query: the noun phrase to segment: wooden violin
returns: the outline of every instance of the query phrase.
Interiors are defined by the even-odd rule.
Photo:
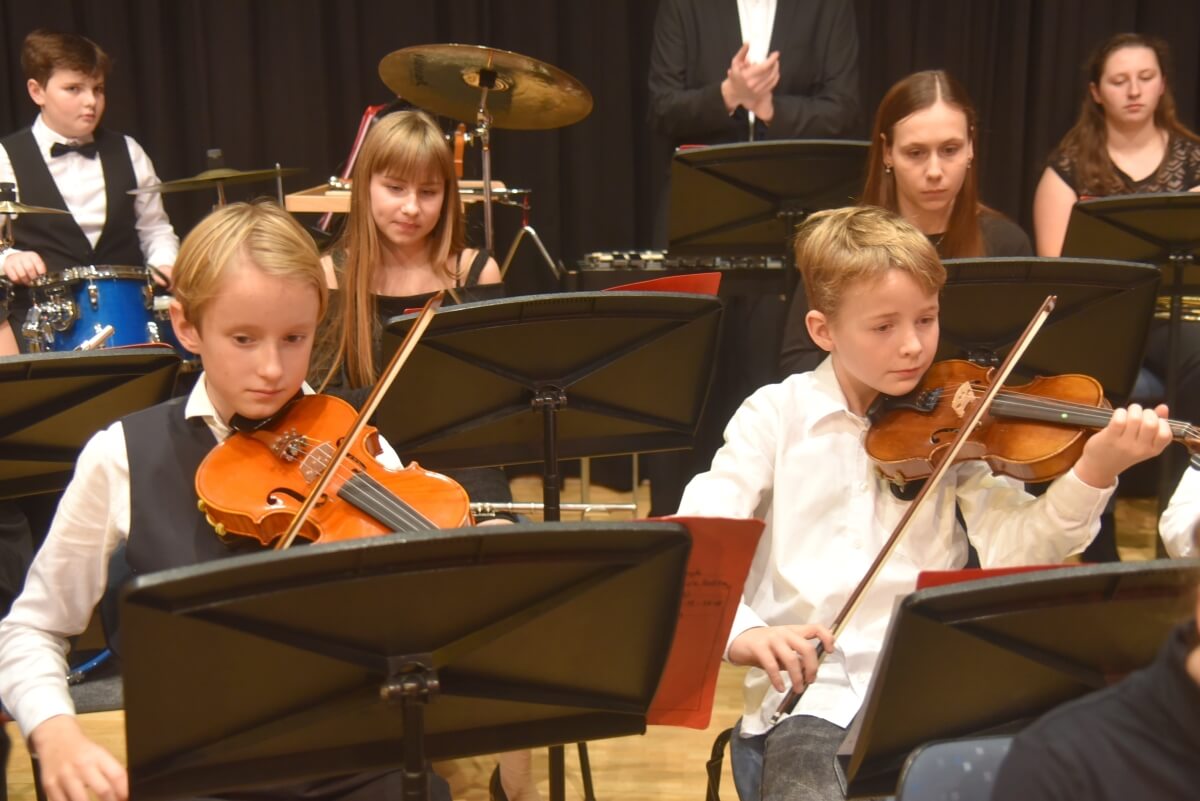
[[[195,484],[200,506],[219,536],[228,541],[237,536],[253,538],[267,547],[286,532],[318,477],[322,475],[356,416],[353,406],[326,394],[299,397],[268,424],[251,433],[235,433],[211,451],[198,469]],[[351,445],[346,458],[299,530],[299,536],[320,543],[380,535],[391,532],[460,527],[471,524],[469,500],[464,488],[445,476],[427,471],[413,463],[399,470],[387,469],[375,460],[380,451],[377,430],[367,426]]]
[[[1099,382],[1087,375],[1041,376],[1022,386],[1000,388],[981,423],[970,433],[956,460],[983,459],[993,471],[1026,482],[1046,482],[1067,472],[1080,457],[1084,444],[1094,430],[1105,427],[1113,415]],[[966,361],[952,360],[933,364],[916,389],[906,397],[887,399],[880,407],[865,442],[866,450],[884,476],[897,484],[929,476],[960,429],[967,414],[991,384],[992,370]],[[1200,429],[1186,422],[1168,421],[1174,438],[1189,448],[1194,463],[1200,464]]]
[[[442,303],[445,292],[437,292],[426,303],[356,417],[349,405],[325,396],[301,397],[281,418],[257,427],[253,434],[236,433],[211,451],[197,472],[196,488],[201,507],[221,535],[242,534],[279,549],[287,549],[300,534],[318,541],[435,527],[470,524],[470,506],[465,491],[450,479],[412,467],[412,471],[386,471],[374,458],[380,451],[377,431],[366,425]],[[417,505],[410,499],[403,500],[391,489],[403,486],[411,492],[415,481],[431,502]],[[247,464],[256,464],[261,473],[257,475],[246,469]],[[249,488],[249,492],[238,491],[238,484]]]

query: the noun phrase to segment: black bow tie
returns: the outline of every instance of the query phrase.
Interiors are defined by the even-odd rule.
[[[51,157],[56,157],[70,153],[75,152],[85,157],[90,159],[95,157],[97,153],[97,146],[95,141],[77,144],[68,144],[56,142],[52,144],[50,151]]]

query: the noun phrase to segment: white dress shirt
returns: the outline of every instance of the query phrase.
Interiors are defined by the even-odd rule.
[[[738,0],[739,23],[743,42],[749,44],[746,58],[749,63],[754,64],[764,61],[768,57],[776,10],[777,0]],[[748,114],[749,126],[749,139],[753,142],[754,134],[755,114],[751,110]]]
[[[1189,466],[1185,471],[1171,498],[1168,506],[1160,518],[1159,531],[1168,554],[1174,558],[1190,558],[1200,556],[1196,545],[1195,534],[1196,528],[1200,521],[1200,471]]]
[[[763,62],[769,54],[769,49],[776,12],[777,0],[737,0],[742,41],[750,45],[747,54],[747,59],[751,64]]]
[[[118,422],[92,436],[80,454],[73,477],[62,498],[48,534],[31,567],[23,590],[0,625],[0,699],[19,724],[25,736],[48,718],[75,712],[66,682],[68,638],[84,631],[106,588],[108,559],[130,532],[130,483],[128,457],[122,423]],[[232,432],[218,416],[208,395],[205,377],[201,375],[185,404],[185,417],[203,419],[219,442]],[[398,468],[401,461],[381,437],[379,462],[387,468]]]
[[[828,358],[815,372],[799,374],[756,391],[734,415],[710,470],[695,477],[685,489],[679,515],[761,517],[767,522],[749,573],[728,643],[748,629],[759,626],[816,623],[829,627],[895,527],[909,503],[895,498],[863,449],[868,422],[850,412]],[[967,556],[967,538],[954,517],[957,499],[983,567],[1059,562],[1086,547],[1098,530],[1100,512],[1114,489],[1096,490],[1071,473],[1055,481],[1044,496],[1034,499],[1016,482],[992,475],[983,462],[966,462],[954,468],[926,503],[884,567],[796,707],[794,713],[817,716],[845,728],[861,706],[897,598],[913,591],[919,571],[962,568]],[[757,667],[747,674],[742,732],[746,737],[766,732],[782,698]]]
[[[76,152],[50,157],[50,149],[54,143],[77,144],[91,140],[73,140],[65,138],[50,129],[39,114],[31,129],[38,148],[68,209],[93,247],[99,241],[107,216],[106,186],[100,157],[88,158]],[[179,241],[164,210],[161,194],[148,193],[133,196],[135,223],[140,245],[146,264],[156,266],[173,266],[179,247]],[[125,136],[137,187],[145,187],[160,183],[151,161],[139,144],[132,137]],[[0,182],[17,183],[7,150],[0,146]],[[0,253],[0,265],[10,253],[19,252],[19,247]]]

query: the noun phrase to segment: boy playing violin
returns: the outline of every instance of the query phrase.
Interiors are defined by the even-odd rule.
[[[805,320],[813,340],[830,354],[817,369],[760,389],[734,414],[709,471],[694,478],[682,496],[680,515],[763,517],[768,522],[753,562],[726,652],[731,663],[752,666],[745,685],[745,711],[732,747],[735,780],[741,798],[786,799],[844,798],[833,769],[834,755],[866,692],[897,596],[912,592],[919,571],[963,567],[970,540],[985,567],[1056,562],[1082,550],[1097,532],[1099,517],[1121,471],[1162,451],[1171,439],[1164,406],[1152,411],[1133,406],[1115,412],[1109,426],[1090,437],[1075,467],[1035,500],[1016,481],[993,475],[982,461],[957,464],[931,495],[835,644],[827,629],[908,506],[875,471],[863,446],[870,408],[880,395],[901,396],[913,391],[931,364],[938,344],[939,293],[946,274],[930,241],[913,226],[882,208],[856,207],[814,214],[797,232],[796,255],[811,308]],[[793,712],[774,726],[771,720],[790,685],[805,692]],[[829,654],[818,672],[817,640]],[[956,522],[956,506],[961,510],[966,530]]]
[[[172,322],[183,345],[201,356],[206,369],[189,395],[131,415],[95,435],[83,450],[45,542],[8,617],[0,623],[0,695],[38,756],[43,784],[51,801],[86,801],[90,792],[105,800],[128,797],[127,772],[113,756],[88,738],[77,722],[66,682],[66,637],[82,632],[105,591],[109,558],[122,543],[129,566],[136,574],[221,558],[229,553],[198,510],[193,478],[206,453],[231,433],[229,421],[236,415],[255,420],[271,417],[302,390],[315,333],[328,301],[324,273],[313,241],[287,213],[269,204],[234,204],[220,209],[201,222],[184,242],[175,268]],[[300,786],[262,790],[257,797],[384,799],[402,795],[400,772],[340,777]],[[448,787],[435,776],[434,795],[449,799]],[[399,466],[394,454],[386,450],[380,461]]]

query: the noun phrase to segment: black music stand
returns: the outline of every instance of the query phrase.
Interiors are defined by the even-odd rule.
[[[1013,373],[1026,377],[1079,372],[1096,378],[1110,397],[1127,399],[1137,378],[1159,284],[1159,270],[1145,264],[1094,259],[989,258],[946,260],[947,280],[940,302],[940,343],[937,359],[964,358],[986,366],[998,365],[1024,331],[1032,314],[1050,293],[1058,296],[1057,306]]]
[[[0,500],[62,490],[69,483],[80,449],[93,434],[126,415],[170,398],[181,361],[175,350],[165,347],[133,347],[85,352],[27,354],[0,358]]]
[[[559,460],[689,447],[709,389],[721,314],[721,302],[714,296],[653,292],[589,292],[531,296],[441,308],[380,406],[376,425],[399,454],[434,469],[542,462],[546,520],[558,520]],[[384,353],[394,351],[416,315],[390,319],[385,330]]]
[[[683,524],[638,522],[548,524],[396,535],[245,556],[143,576],[132,583],[121,599],[130,796],[145,801],[389,768],[405,762],[406,798],[428,798],[425,761],[587,739],[641,733],[672,642],[685,580],[691,539]]]
[[[836,768],[848,798],[893,795],[903,762],[912,750],[929,741],[1015,732],[1051,708],[1104,686],[1150,663],[1181,616],[1181,604],[1194,583],[1197,561],[1191,559],[1059,568],[984,579],[918,591],[903,598],[891,623],[863,705],[837,757]]]
[[[1063,255],[1117,258],[1154,264],[1163,274],[1162,290],[1170,299],[1167,341],[1165,401],[1170,409],[1176,409],[1179,389],[1180,346],[1183,320],[1182,299],[1187,294],[1200,294],[1200,266],[1197,262],[1197,253],[1200,248],[1200,195],[1189,192],[1113,196],[1080,201],[1073,207],[1063,246]],[[1173,480],[1177,477],[1179,461],[1176,452],[1169,452],[1160,466],[1158,499],[1160,510],[1164,509],[1174,489]],[[1165,555],[1160,546],[1159,555]]]
[[[668,252],[673,256],[721,256],[778,255],[786,252],[796,225],[814,211],[853,204],[862,188],[869,143],[862,141],[827,140],[780,140],[679,149],[675,152],[671,168]]]
[[[542,462],[544,521],[560,520],[561,459],[686,448],[691,444],[710,387],[721,317],[721,302],[713,296],[655,292],[592,292],[531,296],[441,308],[378,409],[376,425],[399,454],[435,469]],[[566,791],[563,750],[555,745],[550,754],[551,801],[561,801]],[[384,332],[384,353],[395,351],[416,315],[390,319]],[[585,744],[579,744],[586,800],[594,799]]]
[[[1157,266],[1165,276],[1162,285],[1170,299],[1166,388],[1166,403],[1173,408],[1177,397],[1180,334],[1182,322],[1182,297],[1188,294],[1200,294],[1200,266],[1197,262],[1197,254],[1200,249],[1200,194],[1188,192],[1176,193],[1125,195],[1085,200],[1076,204],[1072,210],[1063,247],[1063,255],[1109,258],[1146,262]]]

